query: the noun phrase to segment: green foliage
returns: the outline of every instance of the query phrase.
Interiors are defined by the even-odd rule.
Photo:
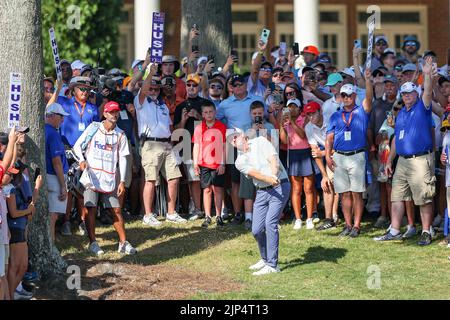
[[[118,48],[119,32],[118,27],[121,16],[121,9],[123,5],[123,0],[60,0],[58,1],[42,0],[42,26],[44,57],[44,66],[45,74],[55,76],[55,71],[48,30],[54,26],[58,46],[60,59],[66,59],[71,62],[78,59],[95,67],[97,64],[97,48],[101,48],[101,66],[108,68],[120,65],[120,60],[117,55]],[[74,21],[73,16],[76,12],[67,10],[73,5],[79,7],[80,16],[79,23],[80,29],[71,29],[71,22]]]

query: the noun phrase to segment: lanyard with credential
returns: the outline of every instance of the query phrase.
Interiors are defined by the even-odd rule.
[[[76,106],[77,111],[80,116],[80,122],[82,122],[83,115],[85,110],[86,104],[84,104],[84,106],[82,108],[81,113],[80,111],[77,103],[75,102],[74,101],[75,108]]]
[[[346,131],[350,131],[350,125],[352,121],[354,111],[353,110],[350,114],[348,122],[346,120],[344,112],[342,112],[342,119],[344,123],[346,126]]]

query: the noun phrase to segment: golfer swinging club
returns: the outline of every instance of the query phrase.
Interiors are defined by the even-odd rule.
[[[280,272],[278,265],[278,254],[279,240],[278,223],[283,209],[287,202],[290,192],[290,185],[286,171],[281,162],[277,152],[271,143],[264,136],[249,140],[241,130],[236,129],[229,135],[227,140],[238,150],[238,156],[235,163],[236,168],[245,175],[252,178],[257,190],[256,197],[254,204],[252,232],[258,244],[261,256],[261,260],[254,265],[250,266],[250,270],[256,270],[253,274],[258,276],[267,274]]]

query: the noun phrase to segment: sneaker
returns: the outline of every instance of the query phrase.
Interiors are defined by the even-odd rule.
[[[71,230],[71,225],[69,221],[65,222],[64,223],[62,226],[61,233],[63,236],[70,236],[72,235]]]
[[[422,232],[422,234],[418,242],[419,247],[420,246],[423,246],[430,245],[432,240],[432,237],[430,233],[426,232]]]
[[[373,240],[375,241],[379,241],[381,242],[386,241],[401,240],[402,238],[402,234],[400,233],[397,235],[393,235],[388,231],[383,235],[379,237],[374,237]]]
[[[88,235],[87,234],[87,230],[86,226],[85,221],[82,221],[79,225],[78,230],[78,234],[82,236]]]
[[[176,212],[172,213],[174,214],[167,214],[166,216],[166,220],[170,222],[177,223],[186,223],[187,221],[187,220],[183,218]]]
[[[260,270],[267,265],[265,263],[262,259],[260,260],[255,264],[249,267],[250,270]]]
[[[97,241],[93,241],[89,246],[89,251],[90,251],[95,254],[95,255],[100,256],[104,254],[104,252],[100,247]]]
[[[210,217],[206,217],[204,221],[201,226],[204,228],[208,228],[209,226],[212,222],[211,218]]]
[[[245,229],[247,230],[251,230],[252,228],[252,220],[248,219],[246,219],[244,223]]]
[[[296,230],[297,230],[301,229],[302,225],[302,220],[300,219],[296,219],[293,229]]]
[[[266,265],[263,268],[258,271],[254,272],[253,275],[257,276],[264,275],[272,273],[279,273],[280,271],[280,269],[278,267],[274,268],[270,266]]]
[[[33,282],[37,280],[38,280],[39,276],[38,276],[37,272],[26,272],[24,275],[22,280],[25,281],[29,282]]]
[[[242,214],[238,213],[238,215],[237,213],[232,221],[232,224],[236,225],[241,224],[244,222],[245,218],[246,217]]]
[[[442,216],[438,214],[438,216],[437,214],[433,221],[432,226],[437,228],[438,227],[440,226],[442,220]]]
[[[345,237],[349,235],[350,235],[351,231],[352,231],[352,227],[347,225],[345,225],[342,232],[338,235],[341,237]]]
[[[230,210],[228,209],[229,208],[223,207],[221,212],[221,216],[223,220],[228,220],[230,217]]]
[[[137,253],[137,250],[127,241],[126,241],[122,244],[119,243],[118,250],[118,252],[123,254],[132,255]]]
[[[225,224],[222,217],[220,216],[216,216],[216,222],[217,226],[224,226]]]
[[[375,228],[383,229],[387,227],[389,224],[389,220],[384,216],[379,216],[374,225]]]
[[[333,219],[325,219],[323,223],[317,228],[317,231],[321,231],[331,229],[336,227],[336,225]]]
[[[358,237],[360,234],[360,228],[356,227],[353,227],[349,235],[349,237],[354,238]]]
[[[145,215],[143,218],[143,224],[146,225],[156,227],[161,225],[162,223],[158,220],[156,218],[153,213],[148,215]]]
[[[33,293],[29,292],[22,288],[20,291],[16,289],[14,293],[14,300],[29,300],[33,297]]]
[[[314,229],[314,223],[312,218],[310,218],[306,220],[306,229],[309,230]]]
[[[315,224],[319,223],[320,221],[320,219],[317,212],[314,212],[313,214],[313,218],[312,222]]]
[[[407,227],[407,231],[402,235],[402,239],[408,239],[414,237],[417,233],[417,231],[415,227],[413,226],[408,225]]]
[[[188,219],[190,221],[194,221],[198,219],[200,219],[204,217],[204,215],[200,209],[194,208],[190,213]]]

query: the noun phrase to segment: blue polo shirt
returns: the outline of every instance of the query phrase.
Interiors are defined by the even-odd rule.
[[[334,113],[331,117],[327,129],[327,134],[334,133],[334,142],[333,149],[339,151],[345,152],[354,151],[365,148],[367,144],[367,131],[370,114],[365,112],[364,108],[360,106],[355,106],[351,112],[348,112],[343,109]],[[348,127],[341,116],[344,114],[345,120],[349,125]],[[349,119],[352,113],[353,114],[351,122]],[[345,132],[350,131],[350,136]]]
[[[82,105],[77,102],[74,97],[70,99],[63,97],[59,97],[57,101],[69,115],[65,117],[64,121],[61,126],[60,130],[62,138],[64,143],[72,147],[83,132],[92,122],[96,121],[100,121],[97,107],[89,102],[87,102],[83,113]]]
[[[397,117],[395,127],[395,136],[396,152],[401,156],[409,156],[429,151],[433,148],[431,129],[433,127],[434,123],[432,119],[432,111],[431,104],[427,110],[422,100],[423,99],[418,99],[408,112],[405,107],[401,109]]]
[[[247,125],[252,122],[250,114],[250,106],[252,102],[257,101],[261,101],[265,107],[265,105],[262,97],[252,95],[248,94],[244,99],[240,100],[233,96],[229,97],[220,104],[217,110],[216,118],[226,124],[228,128],[235,128],[243,129]]]
[[[56,175],[56,173],[53,166],[52,159],[59,156],[62,162],[64,175],[66,174],[69,168],[65,152],[64,143],[63,145],[62,139],[59,133],[55,128],[48,124],[45,124],[45,136],[46,162],[47,174]]]

